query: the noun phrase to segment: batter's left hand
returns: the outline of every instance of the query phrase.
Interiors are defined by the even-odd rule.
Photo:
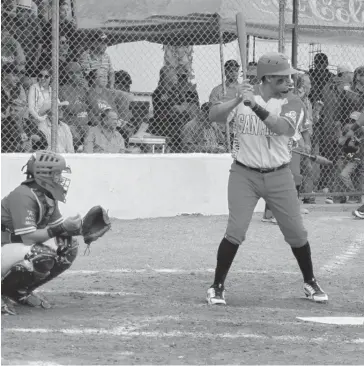
[[[255,103],[255,100],[253,92],[253,87],[249,82],[249,80],[244,80],[238,87],[237,91],[237,95],[241,102],[249,102],[250,106],[253,107],[254,107]]]

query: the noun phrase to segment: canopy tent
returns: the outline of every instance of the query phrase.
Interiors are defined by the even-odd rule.
[[[225,43],[236,38],[236,31],[235,18],[237,12],[243,12],[247,23],[247,35],[270,39],[277,39],[279,28],[279,0],[74,0],[74,12],[79,28],[90,29],[102,28],[109,36],[109,45],[124,42],[140,41],[145,40],[158,43],[175,45],[198,44],[215,44],[220,42],[220,29],[223,33],[223,39]],[[326,0],[301,0],[299,12],[299,41],[306,43],[320,43],[364,45],[364,2],[353,0],[339,0],[328,5]],[[285,15],[286,31],[286,39],[290,41],[292,24],[292,0],[287,0]]]

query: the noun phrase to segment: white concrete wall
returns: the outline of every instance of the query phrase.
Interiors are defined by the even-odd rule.
[[[227,214],[227,183],[231,159],[230,155],[212,155],[206,154],[185,155],[147,155],[67,154],[66,159],[72,171],[71,178],[71,184],[67,198],[67,203],[60,206],[62,213],[66,216],[78,213],[84,215],[91,206],[99,204],[108,209],[111,216],[122,219],[127,219],[161,217],[198,213],[206,215]],[[2,198],[25,179],[21,169],[29,157],[29,154],[2,154],[1,161],[1,194]],[[255,211],[263,212],[264,202],[259,202]]]

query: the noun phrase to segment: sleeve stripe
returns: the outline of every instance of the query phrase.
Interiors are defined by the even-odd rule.
[[[35,226],[30,226],[32,227],[23,228],[14,230],[15,235],[22,235],[31,233],[37,230]]]
[[[281,116],[281,118],[282,118],[288,122],[292,128],[296,131],[296,125],[293,120],[284,116]]]
[[[63,217],[60,217],[60,218],[53,222],[48,224],[48,226],[55,226],[63,222],[64,221]]]

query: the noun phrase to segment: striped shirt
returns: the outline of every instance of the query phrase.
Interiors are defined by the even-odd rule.
[[[81,56],[80,61],[81,66],[85,73],[87,74],[92,70],[96,69],[99,70],[102,77],[107,84],[109,80],[109,74],[114,72],[111,61],[110,56],[106,53],[99,55],[92,54],[88,51],[85,51]]]

